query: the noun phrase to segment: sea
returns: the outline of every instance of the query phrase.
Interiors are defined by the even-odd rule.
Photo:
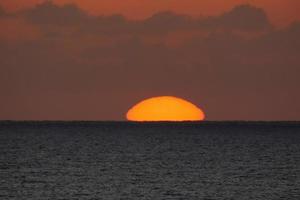
[[[81,199],[95,200],[99,199],[108,200],[122,199],[135,200],[152,199],[177,200],[253,200],[258,199],[269,200],[300,200],[300,122],[161,122],[157,123],[111,122],[23,122],[1,121],[0,126],[0,199],[30,200]]]

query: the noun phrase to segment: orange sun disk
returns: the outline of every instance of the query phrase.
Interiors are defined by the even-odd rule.
[[[199,121],[204,120],[205,116],[204,112],[199,108],[193,104],[183,99],[175,97],[169,96],[163,96],[161,97],[155,97],[144,100],[138,103],[129,110],[126,115],[126,118],[131,121]]]

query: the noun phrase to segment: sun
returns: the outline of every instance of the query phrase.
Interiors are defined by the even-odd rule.
[[[127,112],[126,117],[129,121],[200,121],[204,120],[205,116],[204,112],[199,108],[195,105],[188,101],[177,97],[169,96],[162,96],[160,97],[154,97],[144,100],[140,102],[135,105]]]

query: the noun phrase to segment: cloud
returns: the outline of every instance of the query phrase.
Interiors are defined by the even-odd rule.
[[[69,4],[61,6],[56,5],[51,1],[46,1],[31,9],[24,10],[19,13],[19,17],[25,18],[31,22],[45,28],[46,25],[49,30],[49,26],[57,27],[61,27],[64,32],[66,28],[70,28],[78,34],[86,33],[89,34],[114,35],[126,34],[145,35],[165,35],[179,30],[182,31],[213,31],[218,30],[235,31],[235,30],[248,32],[259,31],[266,31],[272,27],[264,11],[261,9],[248,5],[242,5],[235,7],[230,11],[219,16],[215,17],[209,17],[193,18],[189,16],[175,13],[169,11],[159,12],[144,20],[133,21],[126,19],[123,15],[101,16],[91,16],[73,4]]]
[[[241,5],[234,7],[231,11],[222,15],[216,20],[218,25],[225,28],[243,30],[248,31],[252,31],[263,30],[268,29],[272,27],[266,14],[262,9],[249,5]]]
[[[153,15],[147,19],[140,21],[137,25],[137,30],[141,30],[142,33],[167,33],[178,30],[188,30],[192,28],[196,28],[194,23],[195,23],[193,19],[191,17],[184,15],[176,14],[172,12],[168,11],[163,11],[165,12],[160,12]]]
[[[225,29],[226,30],[235,30],[248,32],[257,31],[264,31],[269,30],[272,26],[266,14],[262,9],[249,5],[240,5],[235,7],[231,10],[219,16],[213,17],[209,17],[193,18],[186,15],[182,15],[178,14],[168,11],[164,12],[160,12],[155,14],[149,18],[144,20],[137,24],[139,28],[147,31],[148,32],[155,31],[168,32],[180,30],[201,30],[212,31]]]
[[[5,12],[1,6],[0,7],[0,16],[5,15]]]
[[[56,25],[60,26],[71,25],[77,25],[83,23],[87,20],[88,20],[88,15],[83,11],[73,4],[68,4],[61,6],[56,5],[51,1],[46,1],[42,3],[37,5],[33,9],[29,9],[22,12],[21,11],[21,15],[23,15],[28,19],[34,23],[36,23],[42,25]]]
[[[0,4],[0,18],[5,17],[9,16],[8,15],[5,11],[1,6]]]
[[[280,30],[278,31],[270,32],[267,36],[262,38],[263,40],[263,44],[267,45],[274,49],[272,50],[278,50],[282,52],[280,53],[288,53],[296,51],[300,49],[300,37],[299,39],[300,31],[300,22],[295,22],[285,29]]]

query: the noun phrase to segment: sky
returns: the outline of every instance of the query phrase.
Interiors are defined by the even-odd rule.
[[[102,15],[121,14],[131,19],[143,19],[149,17],[155,13],[161,11],[166,11],[166,10],[198,17],[202,15],[208,16],[209,15],[217,15],[229,10],[236,5],[245,4],[250,4],[264,9],[272,22],[282,26],[300,19],[300,13],[298,12],[300,7],[300,0],[228,0],[224,1],[216,0],[172,0],[118,0],[52,0],[57,4],[62,5],[70,3],[76,4],[78,6],[82,9],[91,14],[98,15]],[[0,5],[10,12],[14,12],[21,9],[30,8],[40,3],[45,2],[45,0],[1,0]]]
[[[181,97],[191,101],[203,109],[208,120],[300,120],[300,96],[299,92],[300,54],[300,15],[297,11],[300,5],[298,0],[248,0],[208,1],[188,0],[184,1],[172,0],[157,1],[153,0],[73,0],[48,1],[28,0],[0,0],[0,120],[125,120],[125,115],[128,109],[140,100],[154,96],[169,95]]]

